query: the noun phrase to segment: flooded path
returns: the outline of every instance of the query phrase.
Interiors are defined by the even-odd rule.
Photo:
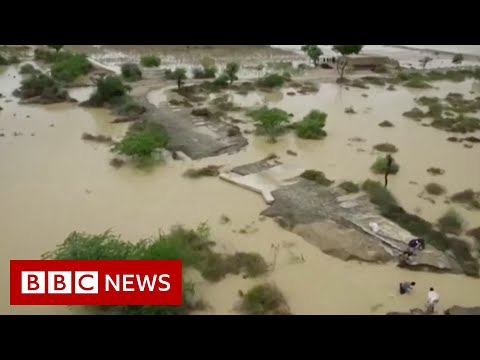
[[[479,146],[469,149],[446,141],[447,133],[424,127],[411,120],[401,117],[401,113],[413,107],[414,92],[402,89],[389,93],[381,89],[359,89],[341,90],[335,85],[321,84],[319,94],[290,97],[284,94],[272,98],[271,104],[294,113],[296,120],[312,109],[319,109],[328,113],[327,127],[328,137],[321,142],[299,140],[293,135],[283,136],[277,144],[267,144],[263,138],[250,136],[250,146],[234,155],[225,155],[193,162],[172,162],[148,172],[126,167],[114,170],[108,163],[112,156],[107,146],[85,142],[80,138],[83,132],[121,137],[127,128],[125,124],[111,124],[112,117],[104,110],[82,109],[73,104],[46,106],[19,106],[16,99],[7,103],[1,98],[0,127],[0,164],[3,173],[0,179],[0,314],[56,314],[71,313],[67,307],[12,307],[8,305],[8,260],[13,259],[36,259],[59,244],[74,230],[98,233],[110,229],[129,241],[144,238],[178,223],[193,227],[204,221],[209,223],[219,252],[249,251],[258,252],[270,263],[274,257],[272,245],[280,246],[275,268],[266,278],[277,283],[295,314],[383,314],[389,311],[401,311],[423,306],[429,286],[435,286],[441,297],[439,311],[453,305],[473,306],[480,304],[480,280],[458,275],[420,273],[399,269],[392,265],[368,265],[355,262],[344,262],[325,254],[299,237],[282,229],[270,219],[260,220],[259,213],[266,208],[262,197],[215,178],[191,180],[181,176],[186,169],[211,164],[239,165],[249,161],[256,161],[274,151],[285,161],[291,161],[307,168],[319,169],[335,180],[348,179],[360,181],[373,176],[368,169],[377,156],[369,152],[374,144],[387,141],[394,143],[400,150],[395,156],[401,166],[400,174],[391,177],[391,189],[407,209],[421,207],[422,215],[433,221],[445,208],[440,201],[434,206],[416,197],[422,184],[432,181],[442,183],[452,192],[479,185],[480,169],[469,165],[479,157]],[[230,276],[215,285],[199,280],[196,291],[213,307],[207,313],[222,314],[232,313],[238,298],[238,290],[245,290],[264,279],[243,279],[238,276]],[[0,75],[2,93],[7,97],[18,85],[18,76],[12,67]],[[409,280],[418,282],[414,293],[408,296],[397,296],[398,282]],[[425,171],[430,166],[443,167],[447,174],[432,179]],[[446,86],[441,92],[470,91],[470,83]],[[395,124],[394,128],[386,129],[378,127],[378,122],[388,120]],[[357,115],[345,115],[344,108],[351,105],[359,111]],[[365,138],[366,142],[353,144],[347,140],[354,136]],[[465,213],[465,217],[474,225],[478,215]],[[225,213],[232,223],[222,225],[219,218]],[[238,232],[249,224],[255,231],[245,234]],[[298,158],[285,155],[286,149],[298,151]],[[410,179],[419,182],[419,187],[409,184]],[[297,261],[302,254],[306,262]],[[361,96],[364,92],[369,94],[368,99]],[[361,146],[366,152],[357,152]],[[370,105],[371,111],[363,113]]]

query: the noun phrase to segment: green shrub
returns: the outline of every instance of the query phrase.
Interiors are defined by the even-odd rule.
[[[465,57],[461,54],[456,54],[453,56],[452,63],[457,64],[459,64],[463,62],[464,58]]]
[[[196,79],[207,79],[211,78],[214,79],[218,70],[216,66],[214,65],[210,65],[208,66],[203,66],[203,68],[194,68],[193,71],[193,77]]]
[[[464,222],[460,215],[454,210],[450,208],[443,216],[438,219],[438,225],[441,231],[444,232],[459,235],[462,231],[463,226]]]
[[[381,157],[382,158],[377,158],[377,159],[372,166],[371,169],[375,174],[385,174],[387,170],[388,166],[388,162],[387,158]],[[399,165],[395,162],[397,161],[393,160],[390,170],[389,174],[397,174],[399,170]]]
[[[34,50],[34,59],[38,61],[43,61],[47,63],[52,63],[64,60],[73,55],[69,52],[65,51],[59,52],[43,49],[38,48]]]
[[[428,191],[426,192],[432,195],[440,195],[445,193],[446,191],[444,187],[436,183],[430,183],[425,186],[425,190]]]
[[[118,153],[137,158],[149,158],[155,150],[161,148],[165,148],[168,143],[168,137],[162,130],[151,127],[147,127],[139,131],[130,132],[118,143],[114,145],[113,150]]]
[[[378,151],[390,153],[395,153],[399,150],[398,149],[395,145],[388,143],[382,143],[375,145],[373,148]]]
[[[121,66],[121,72],[124,79],[132,82],[140,80],[142,77],[142,73],[138,65],[131,63],[126,63]]]
[[[387,120],[384,121],[378,124],[378,126],[383,127],[394,127],[394,124]]]
[[[350,181],[345,181],[340,184],[339,187],[344,190],[348,193],[355,193],[359,192],[360,188],[358,185]]]
[[[131,98],[127,96],[128,97],[124,97],[125,101],[118,106],[115,110],[115,113],[119,115],[129,117],[133,117],[138,116],[146,112],[146,107],[142,105]]]
[[[269,74],[257,80],[257,85],[261,87],[266,87],[270,88],[279,87],[283,86],[285,80],[284,77],[278,74]]]
[[[240,252],[232,255],[224,255],[213,253],[208,254],[198,266],[198,269],[204,278],[210,281],[220,281],[228,274],[238,275],[243,273],[248,277],[256,277],[265,273],[268,271],[268,266],[264,259],[259,254],[251,253],[244,253]]]
[[[115,102],[116,99],[124,99],[126,94],[130,89],[130,87],[124,84],[120,78],[116,76],[109,76],[97,80],[97,89],[91,96],[87,103],[93,106],[101,106],[106,103],[110,103]]]
[[[220,87],[224,87],[228,86],[229,79],[228,75],[224,74],[222,74],[216,78],[213,82],[214,85]]]
[[[417,120],[418,120],[427,116],[423,112],[423,111],[416,107],[412,109],[403,113],[403,116]]]
[[[233,81],[238,80],[237,72],[238,74],[239,68],[240,68],[238,63],[232,62],[226,65],[225,73],[228,77],[229,81],[229,85],[232,85]]]
[[[7,59],[3,56],[0,53],[0,66],[10,65],[9,64],[9,63]]]
[[[312,110],[309,114],[304,117],[303,120],[295,124],[296,133],[300,138],[309,139],[320,139],[327,135],[323,129],[326,122],[327,114],[316,110]]]
[[[334,183],[335,182],[327,178],[323,172],[315,170],[306,170],[299,176],[307,180],[313,181],[323,186],[327,186],[327,187]]]
[[[445,170],[440,168],[432,167],[431,167],[427,169],[427,171],[428,173],[435,176],[439,175],[443,175],[445,172]]]
[[[276,142],[276,136],[282,133],[286,129],[286,125],[288,125],[289,121],[288,113],[280,109],[276,108],[269,109],[269,108],[265,106],[260,109],[250,112],[249,115],[255,120],[255,125],[260,133],[264,133],[268,135],[271,142]]]
[[[60,81],[67,82],[71,82],[75,80],[79,76],[87,74],[93,67],[85,55],[81,54],[75,54],[65,59],[60,61],[59,61],[54,64],[51,69],[51,73],[54,78]]]
[[[244,295],[241,306],[241,311],[248,315],[287,315],[291,313],[283,295],[275,285],[271,284],[264,284],[255,286]]]
[[[26,99],[38,96],[40,96],[45,99],[58,100],[66,100],[68,96],[67,92],[61,88],[55,80],[49,76],[44,74],[34,74],[27,79],[22,80],[20,89],[14,92],[23,99]]]
[[[154,55],[145,55],[147,56],[142,56],[140,62],[143,67],[159,67],[161,63],[161,62],[160,58]]]
[[[25,64],[20,67],[20,74],[30,74],[39,73],[40,71],[33,66],[34,65],[29,64]]]

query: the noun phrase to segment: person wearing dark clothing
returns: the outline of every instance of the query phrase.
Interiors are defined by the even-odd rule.
[[[413,239],[408,243],[408,247],[402,254],[403,259],[405,260],[409,260],[416,250],[421,250],[425,249],[425,243],[424,239],[418,238],[417,239]]]
[[[393,158],[389,153],[386,157],[387,162],[387,166],[385,174],[385,188],[387,187],[388,183],[388,176],[391,172],[393,162]]]
[[[404,283],[400,283],[399,288],[400,294],[402,294],[402,295],[410,292],[413,290],[413,286],[415,286],[415,282],[402,282]]]

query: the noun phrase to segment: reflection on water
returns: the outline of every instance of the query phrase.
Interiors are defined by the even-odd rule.
[[[66,307],[10,307],[8,296],[8,260],[13,259],[38,259],[41,254],[52,249],[73,230],[97,233],[110,229],[128,240],[140,239],[179,223],[192,226],[208,221],[219,251],[252,251],[260,253],[269,262],[273,261],[272,244],[281,246],[274,273],[267,276],[282,289],[294,314],[368,314],[376,304],[384,304],[376,313],[422,306],[429,286],[436,286],[441,296],[439,311],[454,304],[470,306],[480,303],[480,280],[453,275],[410,272],[388,265],[367,265],[354,262],[344,262],[326,255],[299,237],[282,229],[270,219],[259,221],[259,214],[266,206],[261,196],[214,178],[192,180],[181,176],[186,169],[211,164],[234,165],[257,160],[275,151],[284,161],[322,170],[334,180],[349,179],[360,181],[373,176],[368,170],[376,155],[370,152],[374,144],[387,141],[394,143],[400,150],[395,156],[401,166],[400,174],[391,177],[391,190],[408,209],[420,206],[425,217],[434,220],[447,206],[440,201],[433,205],[416,198],[421,186],[433,179],[426,174],[426,167],[435,166],[444,168],[447,174],[434,180],[442,183],[452,192],[477,185],[480,168],[471,166],[479,157],[479,146],[469,150],[446,141],[447,134],[418,124],[401,116],[402,112],[413,107],[413,99],[418,93],[403,89],[393,93],[378,89],[345,91],[334,85],[322,84],[319,94],[276,97],[276,106],[295,114],[296,121],[314,108],[328,112],[327,127],[328,137],[322,141],[305,141],[290,135],[282,136],[277,144],[269,144],[261,137],[251,137],[249,147],[235,155],[225,155],[196,162],[174,162],[160,166],[149,173],[127,167],[115,169],[107,165],[112,156],[107,145],[87,143],[80,138],[83,131],[119,137],[126,131],[126,124],[111,124],[112,118],[106,110],[80,108],[73,104],[45,106],[21,106],[1,101],[0,128],[6,137],[0,137],[1,194],[0,207],[1,250],[0,255],[0,313],[33,313],[58,314],[70,312]],[[214,308],[213,313],[228,314],[238,300],[238,289],[245,290],[260,280],[244,279],[238,276],[229,276],[217,285],[200,280],[196,289]],[[411,280],[418,282],[414,293],[407,297],[396,296],[398,282]],[[472,83],[441,85],[440,94],[470,91]],[[244,96],[234,95],[234,100],[251,104],[263,100],[263,94]],[[0,78],[2,89],[15,85],[10,68]],[[251,234],[242,234],[237,231],[249,223],[259,231]],[[395,123],[395,129],[379,128],[377,124],[385,119]],[[304,264],[292,263],[292,254],[302,254],[306,260]],[[359,114],[349,116],[344,113],[344,108],[351,105],[359,110]],[[354,136],[364,137],[366,142],[349,144],[348,139]],[[223,213],[233,221],[223,226],[218,222]],[[463,211],[473,226],[478,216]],[[287,149],[298,151],[298,158],[284,154]],[[408,183],[410,179],[419,182],[418,188]],[[367,115],[361,112],[368,107],[373,108]],[[369,98],[362,98],[361,92],[368,92]],[[22,136],[14,136],[13,132],[22,132]],[[361,146],[366,152],[357,152]]]

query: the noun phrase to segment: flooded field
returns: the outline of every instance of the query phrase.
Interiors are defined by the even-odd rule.
[[[480,96],[478,83],[469,80],[461,83],[437,82],[438,89],[414,90],[400,87],[394,92],[373,86],[369,89],[345,88],[329,83],[321,83],[317,94],[289,96],[289,88],[273,93],[254,92],[246,96],[230,93],[232,100],[243,108],[267,104],[294,114],[293,120],[299,120],[312,109],[327,112],[326,139],[319,141],[301,140],[293,134],[282,135],[276,144],[268,143],[264,137],[248,134],[249,146],[236,154],[185,162],[179,161],[168,162],[147,172],[131,167],[116,169],[108,165],[112,155],[107,145],[85,142],[81,137],[84,132],[121,138],[127,129],[128,124],[112,124],[113,117],[107,110],[82,108],[75,104],[41,106],[21,105],[10,95],[19,85],[20,77],[15,66],[0,70],[1,97],[0,126],[0,163],[2,170],[0,208],[0,314],[60,314],[82,312],[64,307],[9,307],[8,288],[8,260],[13,259],[36,259],[59,244],[73,231],[99,233],[110,229],[127,240],[138,240],[177,224],[194,227],[203,222],[210,224],[217,251],[231,253],[238,251],[257,252],[270,264],[274,258],[273,244],[280,247],[274,269],[263,278],[251,279],[230,275],[214,285],[193,274],[198,294],[212,307],[203,313],[230,314],[239,300],[238,290],[246,291],[254,284],[267,280],[275,282],[284,294],[293,314],[383,314],[389,311],[403,311],[424,305],[428,288],[433,285],[441,296],[438,312],[453,305],[474,306],[480,304],[480,280],[462,275],[439,274],[404,270],[392,265],[374,265],[353,261],[345,262],[327,255],[298,236],[283,229],[271,219],[260,219],[259,215],[267,206],[261,196],[215,178],[188,179],[182,176],[185,170],[210,164],[234,166],[261,159],[274,152],[285,162],[322,171],[338,183],[345,179],[360,182],[368,178],[375,179],[369,168],[380,153],[371,149],[376,143],[391,142],[400,150],[393,155],[400,165],[400,173],[389,178],[389,188],[405,208],[433,222],[453,205],[461,214],[471,228],[480,226],[480,211],[469,211],[459,206],[444,203],[444,197],[437,197],[434,204],[418,197],[426,183],[437,182],[446,187],[449,195],[468,188],[479,190],[480,167],[476,165],[480,156],[480,144],[474,144],[472,148],[446,141],[449,133],[427,127],[401,115],[415,106],[414,98],[423,95],[444,97],[451,92],[461,93],[468,97]],[[149,102],[157,106],[167,106],[169,87],[148,93]],[[398,296],[398,282],[410,280],[418,284],[410,296]],[[87,99],[93,88],[78,88],[70,90],[70,95],[80,101]],[[445,175],[433,177],[426,171],[430,166],[445,169]],[[392,122],[395,127],[385,129],[377,125],[384,120]],[[358,114],[345,114],[345,107],[353,106]],[[232,112],[231,116],[249,121],[245,114]],[[242,130],[253,130],[253,124],[238,124]],[[229,224],[220,224],[222,214],[232,219]],[[248,225],[253,230],[244,234],[238,231]],[[287,150],[294,150],[299,156],[286,155]],[[363,138],[361,142],[351,141],[353,137]]]

